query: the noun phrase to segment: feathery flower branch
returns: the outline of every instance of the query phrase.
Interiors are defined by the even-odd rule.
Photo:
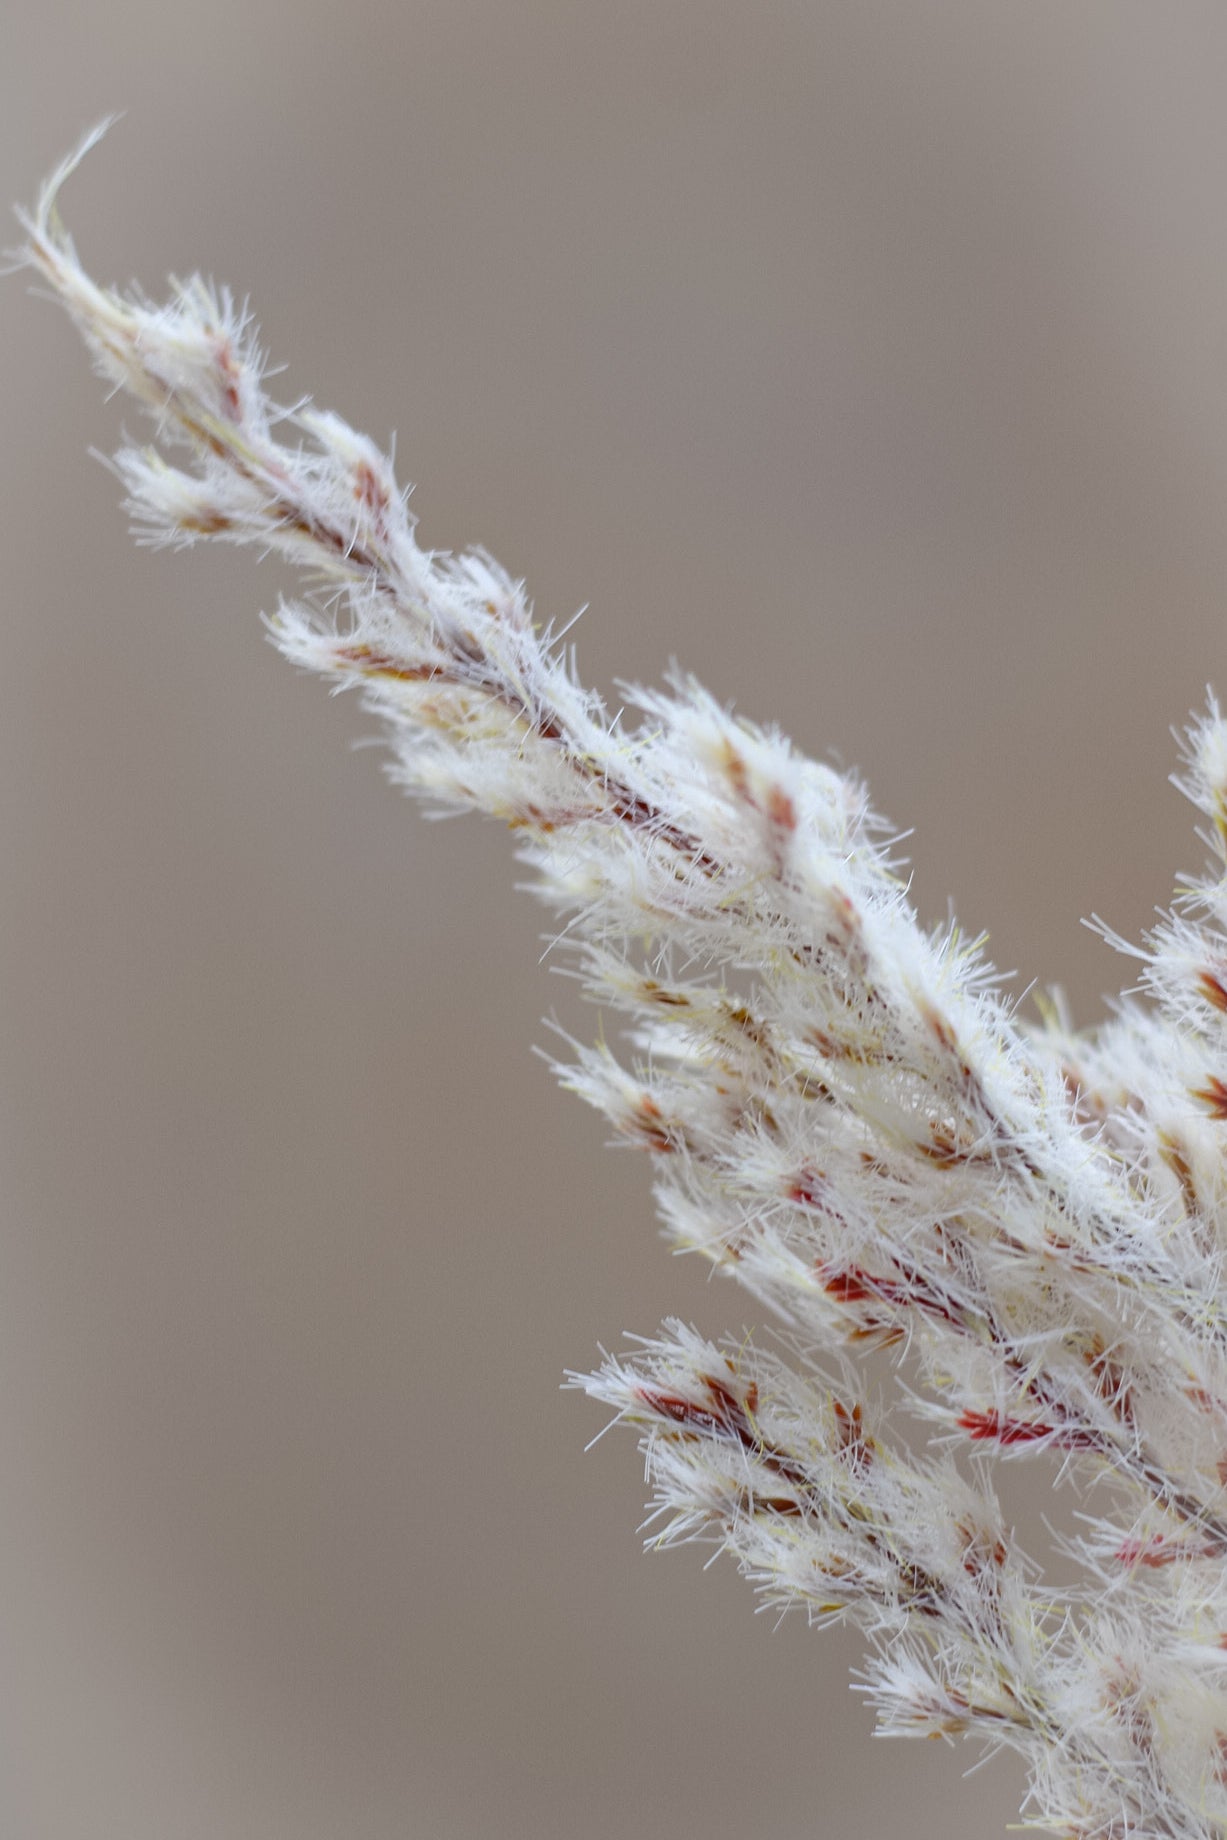
[[[440,808],[484,811],[514,828],[540,894],[561,917],[588,996],[628,1018],[626,1055],[579,1046],[559,1077],[654,1161],[658,1207],[670,1235],[745,1285],[788,1327],[794,1365],[747,1345],[718,1349],[679,1324],[572,1380],[640,1434],[655,1502],[652,1544],[707,1539],[730,1551],[769,1603],[861,1623],[874,1645],[867,1685],[885,1732],[976,1737],[1029,1759],[1033,1823],[1082,1840],[1227,1833],[1227,807],[1227,725],[1213,700],[1186,735],[1183,789],[1205,818],[1212,861],[1140,948],[1145,1001],[1129,1000],[1097,1036],[1076,1035],[1056,1005],[1033,1030],[1006,1004],[980,942],[920,928],[883,825],[856,779],[799,756],[782,735],[730,714],[688,677],[633,695],[639,726],[614,723],[515,583],[487,555],[424,550],[388,458],[335,414],[271,402],[253,326],[231,296],[193,277],[160,306],[98,286],[83,269],[55,208],[60,188],[94,135],[23,215],[22,262],[52,286],[105,377],[153,415],[156,444],[115,456],[140,541],[166,545],[218,538],[279,554],[305,571],[309,591],[269,623],[286,658],[362,695],[385,726],[395,780]],[[1064,1592],[1045,1588],[1003,1524],[985,1460],[1046,1452],[1083,1480],[1104,1480],[1110,1509],[1070,1545],[1082,1580]],[[893,1446],[822,1352],[864,1345],[905,1349],[939,1441],[967,1447],[973,1464]]]

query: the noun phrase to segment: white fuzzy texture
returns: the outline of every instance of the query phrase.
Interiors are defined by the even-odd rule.
[[[158,445],[116,456],[139,533],[157,544],[214,536],[283,554],[308,572],[310,596],[279,611],[271,632],[286,658],[362,695],[384,724],[397,780],[443,809],[476,808],[511,824],[594,999],[627,1018],[625,1054],[580,1047],[561,1078],[654,1160],[659,1208],[670,1235],[739,1279],[788,1326],[794,1366],[746,1346],[716,1349],[679,1324],[576,1382],[640,1433],[655,1497],[654,1542],[701,1538],[727,1548],[772,1603],[859,1620],[874,1643],[868,1685],[886,1732],[978,1736],[1030,1759],[1033,1822],[1069,1836],[1204,1836],[1227,1833],[1227,1157],[1227,726],[1214,703],[1188,733],[1183,788],[1204,817],[1213,861],[1139,953],[1146,1002],[1126,1004],[1097,1039],[1073,1035],[1060,1014],[1029,1031],[1003,1001],[975,943],[921,930],[863,787],[722,708],[688,677],[635,696],[637,726],[612,721],[495,561],[423,550],[387,457],[335,415],[271,404],[252,328],[230,297],[192,279],[160,306],[99,288],[82,269],[54,208],[68,161],[27,218],[24,258],[64,301],[104,376],[152,412]],[[1107,1512],[1074,1548],[1083,1579],[1063,1594],[1044,1588],[1002,1524],[986,1459],[1047,1451],[1084,1479],[1108,1478]],[[939,1444],[972,1447],[986,1460],[967,1466],[887,1440],[850,1389],[846,1354],[827,1375],[821,1351],[863,1344],[907,1348]]]

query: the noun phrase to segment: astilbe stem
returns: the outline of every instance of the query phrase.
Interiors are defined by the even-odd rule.
[[[641,1433],[655,1499],[655,1543],[708,1538],[729,1549],[770,1602],[861,1622],[875,1645],[869,1683],[885,1731],[978,1736],[1030,1759],[1035,1821],[1071,1836],[1211,1835],[1227,1830],[1227,1303],[1221,1281],[1227,1210],[1227,728],[1215,705],[1188,733],[1185,790],[1208,819],[1214,862],[1140,951],[1148,1003],[1126,1003],[1098,1038],[1077,1037],[1057,1009],[1036,1032],[1003,1000],[977,942],[921,930],[863,787],[720,707],[689,678],[634,696],[639,725],[612,721],[512,580],[486,555],[424,551],[387,457],[335,415],[271,403],[252,326],[230,297],[193,278],[160,307],[98,287],[83,270],[55,209],[67,161],[26,216],[23,257],[69,309],[102,374],[153,413],[158,445],[115,458],[142,540],[182,545],[212,536],[280,554],[306,571],[311,592],[269,622],[278,649],[339,687],[357,686],[385,726],[397,780],[442,808],[482,810],[511,824],[592,998],[629,1018],[627,1058],[579,1046],[560,1077],[652,1158],[667,1231],[743,1283],[789,1326],[795,1366],[749,1347],[716,1349],[679,1324],[576,1382]],[[863,1343],[908,1348],[939,1433],[1004,1458],[1057,1450],[1078,1474],[1110,1478],[1113,1510],[1074,1544],[1084,1581],[1064,1594],[1042,1589],[1004,1526],[982,1461],[972,1483],[953,1464],[890,1446],[855,1395],[809,1351]]]

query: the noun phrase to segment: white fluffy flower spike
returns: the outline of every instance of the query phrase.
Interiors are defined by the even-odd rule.
[[[154,417],[155,444],[116,456],[141,540],[179,545],[212,536],[282,554],[305,571],[310,591],[271,623],[279,650],[339,686],[357,686],[384,726],[398,781],[441,807],[480,809],[511,824],[594,999],[626,1017],[626,1053],[580,1048],[561,1078],[654,1160],[659,1208],[670,1235],[740,1281],[787,1325],[793,1365],[748,1346],[713,1347],[678,1322],[576,1382],[640,1434],[655,1499],[652,1543],[705,1539],[729,1550],[770,1602],[860,1622],[874,1644],[868,1686],[886,1732],[976,1736],[1030,1760],[1033,1822],[1080,1840],[1224,1835],[1227,1816],[1227,726],[1214,703],[1189,732],[1183,788],[1205,818],[1212,861],[1141,949],[1143,992],[1097,1038],[1076,1037],[1057,1014],[1033,1032],[1010,1011],[975,943],[920,928],[863,787],[722,708],[688,677],[637,695],[638,726],[614,723],[534,617],[523,589],[486,556],[424,550],[388,458],[336,415],[271,403],[252,325],[229,296],[193,278],[159,306],[98,287],[81,266],[54,208],[69,160],[24,221],[24,259],[64,302],[107,382],[128,391]],[[1049,1452],[1103,1490],[1106,1512],[1075,1546],[1083,1580],[1064,1593],[1043,1588],[1001,1520],[986,1460]],[[822,1349],[903,1348],[942,1453],[918,1454],[871,1423],[845,1352],[826,1373]]]

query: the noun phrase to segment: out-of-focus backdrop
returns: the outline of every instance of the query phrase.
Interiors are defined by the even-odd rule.
[[[582,1400],[558,1392],[562,1371],[670,1312],[738,1331],[756,1308],[658,1244],[644,1162],[602,1149],[603,1132],[530,1053],[548,1010],[595,1028],[539,959],[544,916],[515,883],[507,838],[473,821],[432,827],[384,785],[356,702],[330,703],[264,645],[256,616],[289,582],[238,554],[148,555],[129,545],[114,480],[86,454],[119,433],[63,315],[10,280],[0,289],[4,662],[0,680],[0,1832],[17,1840],[728,1840],[745,1835],[978,1839],[1015,1816],[1021,1779],[1008,1762],[961,1782],[970,1753],[871,1743],[869,1712],[846,1688],[857,1636],[771,1626],[729,1564],[639,1553],[640,1461]],[[1017,981],[1061,982],[1087,1022],[1132,969],[1079,924],[1093,910],[1132,936],[1202,853],[1173,791],[1170,729],[1227,671],[1227,15],[1214,1],[866,0],[344,0],[8,0],[0,27],[0,192],[18,201],[98,116],[129,111],[64,198],[85,258],[107,280],[204,269],[251,295],[290,397],[308,390],[396,448],[430,544],[489,546],[556,620],[591,602],[576,638],[589,680],[658,679],[673,658],[814,753],[857,765],[912,842],[921,912],[983,928]]]

